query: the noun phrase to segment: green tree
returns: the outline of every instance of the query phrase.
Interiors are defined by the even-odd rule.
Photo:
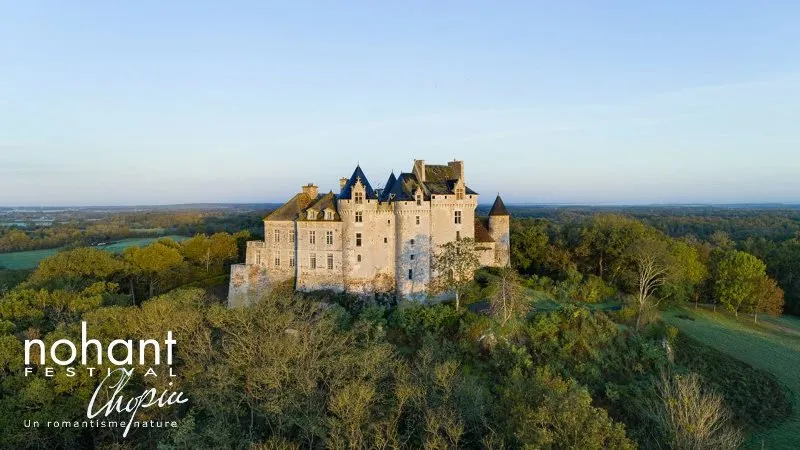
[[[159,283],[167,280],[170,273],[179,268],[184,261],[182,254],[176,249],[159,242],[155,242],[147,246],[141,248],[137,247],[129,247],[123,252],[124,257],[131,265],[133,272],[147,280],[149,295],[151,298],[156,292],[156,288]]]
[[[31,282],[37,285],[57,283],[76,289],[82,289],[96,281],[111,281],[123,275],[125,267],[124,262],[118,257],[107,251],[94,248],[83,247],[74,249],[62,251],[41,261],[39,265],[30,278]]]
[[[756,299],[760,293],[758,289],[762,287],[762,280],[765,276],[766,265],[760,260],[749,253],[730,249],[723,254],[715,269],[714,280],[715,293],[720,303],[738,317],[739,312],[748,310],[756,303]]]
[[[511,403],[509,417],[514,436],[522,448],[581,449],[635,449],[635,444],[626,437],[624,425],[614,422],[605,410],[592,406],[592,398],[588,391],[573,380],[567,380],[552,374],[548,369],[538,369],[533,376],[511,375],[507,385],[503,390],[503,396]]]
[[[201,266],[205,266],[207,273],[212,262],[211,241],[205,234],[198,234],[193,237],[182,242],[182,251],[185,257],[190,261]]]
[[[468,238],[464,238],[459,240],[448,242],[439,246],[439,251],[434,255],[432,267],[433,271],[433,278],[429,284],[430,291],[435,294],[454,292],[456,310],[459,309],[462,295],[468,288],[473,279],[474,272],[479,266],[479,260],[475,248],[475,240]]]

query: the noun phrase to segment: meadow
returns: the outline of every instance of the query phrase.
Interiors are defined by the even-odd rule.
[[[0,267],[4,267],[10,269],[29,269],[37,267],[40,261],[59,252],[62,248],[55,248],[53,249],[31,250],[27,251],[4,253],[0,253]],[[149,237],[147,238],[129,238],[116,241],[108,245],[96,247],[115,253],[120,253],[126,248],[133,246],[145,246],[154,241],[163,237]],[[188,238],[182,236],[174,235],[164,236],[179,242]]]
[[[754,324],[751,317],[738,319],[724,312],[713,312],[702,307],[698,309],[690,308],[677,308],[666,311],[663,316],[665,321],[690,337],[759,369],[772,373],[782,384],[792,402],[792,412],[788,419],[774,427],[755,432],[749,439],[747,448],[797,448],[800,437],[800,354],[800,319],[788,316],[773,318],[766,317]]]

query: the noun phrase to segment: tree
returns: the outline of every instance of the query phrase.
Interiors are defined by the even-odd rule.
[[[668,279],[664,289],[666,296],[671,297],[674,301],[683,302],[694,300],[696,305],[699,300],[700,292],[700,288],[708,276],[708,267],[702,260],[698,248],[697,243],[688,243],[681,240],[671,240],[669,252],[670,251],[674,263],[673,267],[674,269],[673,276]]]
[[[653,416],[669,444],[670,448],[678,450],[690,450],[711,448],[732,449],[739,447],[743,441],[743,436],[740,430],[731,425],[731,415],[721,395],[714,392],[708,392],[703,389],[700,377],[696,374],[669,376],[663,372],[661,378],[654,384],[659,399],[650,405]]]
[[[529,303],[526,299],[524,289],[520,282],[518,273],[512,267],[503,267],[497,277],[491,279],[489,287],[491,309],[496,318],[500,321],[501,326],[504,327],[508,321],[515,317],[519,317],[527,312],[529,308]]]
[[[591,393],[571,379],[566,380],[545,368],[540,368],[531,376],[518,373],[511,375],[502,390],[505,400],[509,402],[510,408],[508,416],[514,437],[523,448],[608,449],[635,449],[635,444],[626,437],[624,425],[614,422],[608,415],[607,411],[593,406]]]
[[[473,279],[474,272],[480,265],[475,249],[475,240],[468,238],[464,238],[454,241],[448,242],[439,246],[440,251],[434,255],[432,267],[434,276],[430,283],[429,288],[433,294],[454,292],[457,311],[459,309],[461,296],[468,288]]]
[[[761,281],[765,276],[766,265],[760,260],[749,253],[735,250],[729,250],[724,253],[716,266],[715,280],[714,285],[716,295],[719,302],[738,317],[738,313],[752,307],[760,293]]]
[[[228,261],[236,259],[238,254],[237,239],[236,237],[224,232],[216,233],[210,237],[210,248],[213,264],[217,265],[221,267]]]
[[[615,282],[625,266],[625,251],[647,232],[645,225],[634,219],[612,214],[596,214],[581,232],[580,243],[575,250],[576,254],[584,260],[586,271],[592,271],[605,280]]]
[[[784,303],[784,292],[777,284],[775,280],[764,276],[758,282],[757,293],[755,297],[753,306],[754,322],[757,322],[759,312],[763,312],[772,315],[780,315],[783,309]]]
[[[134,272],[146,278],[148,282],[149,296],[152,297],[155,293],[155,288],[159,281],[164,279],[169,272],[177,268],[183,263],[184,259],[180,252],[176,249],[158,242],[155,242],[142,248],[136,247],[129,247],[124,252],[124,257],[132,266]]]
[[[211,242],[207,235],[203,234],[198,234],[193,237],[184,241],[182,244],[182,249],[183,253],[189,261],[199,265],[204,265],[207,273],[212,260],[211,246]]]
[[[633,262],[635,270],[635,294],[634,294],[638,309],[636,324],[637,330],[640,326],[642,316],[646,309],[659,302],[655,298],[656,291],[667,282],[674,272],[674,264],[669,251],[668,244],[664,239],[645,238],[637,241],[628,249],[629,256]]]
[[[38,267],[29,280],[36,284],[43,284],[58,281],[76,289],[82,289],[95,281],[107,281],[124,272],[124,263],[118,257],[107,251],[94,248],[83,247],[70,250],[62,251],[41,261]]]

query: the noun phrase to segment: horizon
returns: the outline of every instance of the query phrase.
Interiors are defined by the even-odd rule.
[[[712,207],[734,209],[754,209],[765,208],[774,209],[787,208],[791,209],[800,207],[800,202],[749,202],[727,203],[547,203],[525,202],[508,202],[504,200],[505,205],[509,207],[572,207],[601,208],[605,207],[612,208],[633,208],[644,207],[667,208],[673,207],[694,208]],[[21,210],[28,209],[35,210],[58,209],[99,209],[104,208],[119,209],[142,208],[192,208],[238,206],[262,206],[281,205],[285,202],[203,202],[181,203],[147,204],[121,204],[93,205],[89,204],[55,205],[0,205],[0,210]],[[491,207],[494,200],[487,202],[480,201],[477,207]]]
[[[158,205],[205,203],[282,203],[309,181],[336,193],[339,179],[360,163],[374,187],[383,184],[391,171],[410,171],[414,157],[436,165],[456,158],[465,162],[466,183],[486,199],[499,192],[508,204],[593,205],[800,204],[800,133],[795,124],[800,108],[800,5],[786,1],[765,6],[724,3],[725,8],[683,0],[663,5],[616,2],[608,5],[528,3],[478,4],[409,2],[401,5],[364,3],[267,5],[250,1],[222,5],[201,0],[188,6],[147,1],[134,4],[31,2],[6,5],[0,24],[0,188],[0,205],[19,206]]]

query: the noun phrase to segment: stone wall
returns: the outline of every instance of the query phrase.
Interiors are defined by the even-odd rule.
[[[269,288],[269,282],[266,270],[260,267],[249,264],[235,264],[231,266],[231,272],[228,297],[228,308],[248,306],[262,293],[266,292]]]
[[[340,292],[344,290],[342,255],[343,242],[342,227],[342,221],[297,221],[297,290],[308,291],[329,289]],[[329,257],[332,261],[332,268],[328,266]],[[328,233],[331,233],[332,241],[328,241]],[[313,243],[311,238],[313,234]]]

